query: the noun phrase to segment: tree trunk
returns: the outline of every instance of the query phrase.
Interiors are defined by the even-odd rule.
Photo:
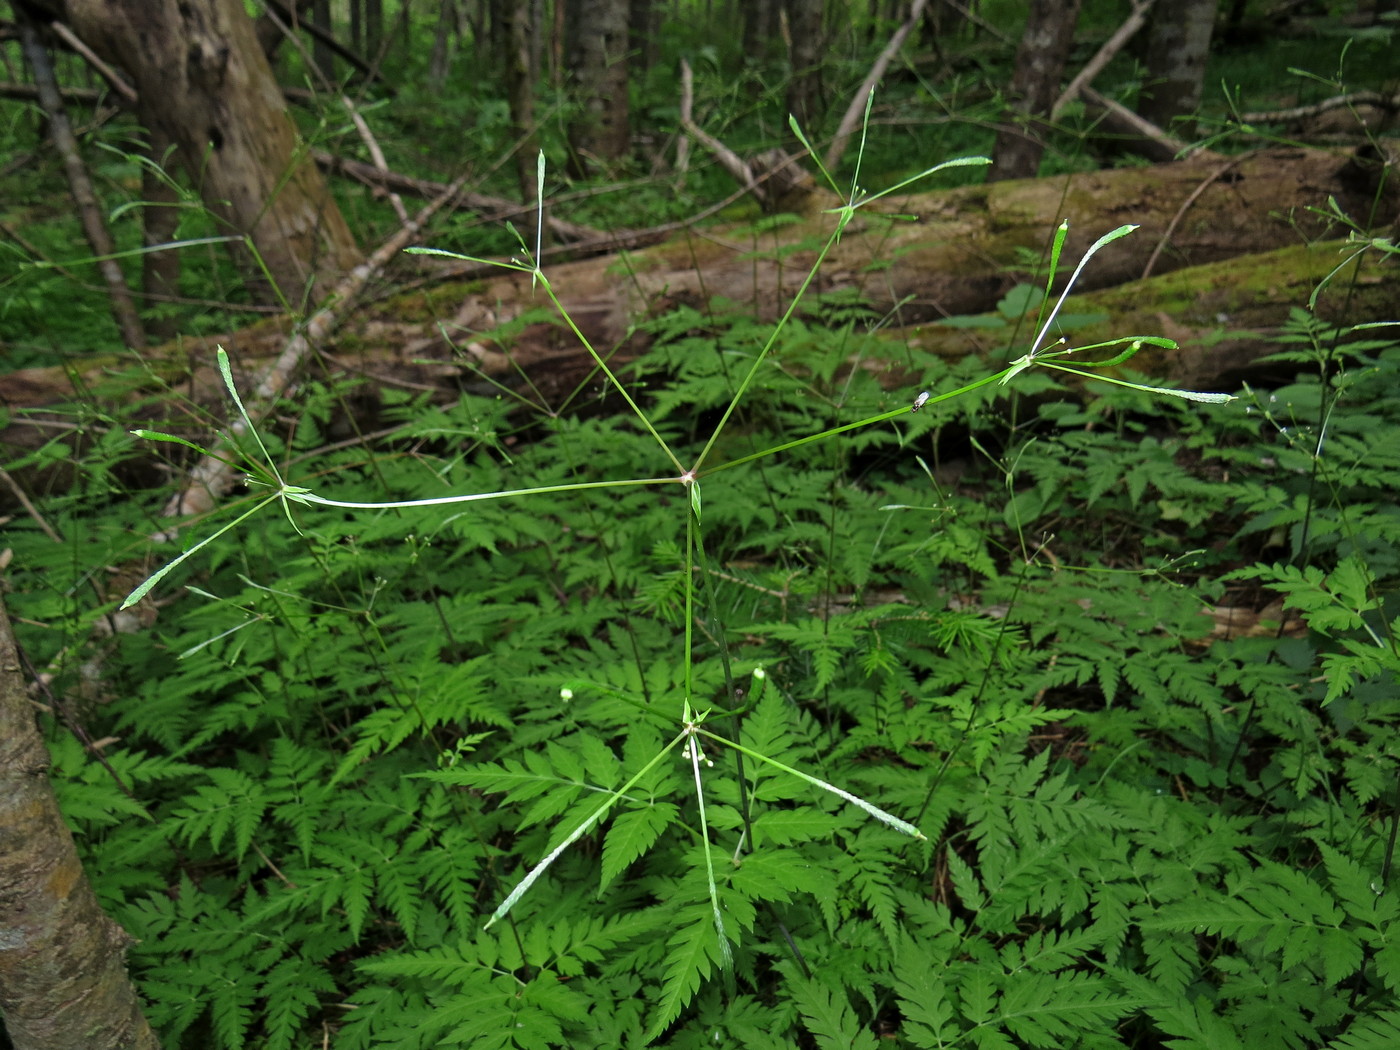
[[[532,66],[533,43],[531,38],[532,28],[529,6],[517,0],[493,0],[491,14],[493,40],[503,68],[503,83],[508,98],[515,139],[519,144],[515,154],[515,165],[521,201],[526,204],[534,203],[537,195],[537,158],[540,151],[540,143],[535,113],[536,70]],[[535,225],[536,217],[531,216],[530,225]]]
[[[241,0],[45,0],[56,5],[75,31],[102,57],[125,70],[138,88],[140,121],[176,142],[182,164],[198,184],[207,207],[231,230],[249,235],[282,297],[295,306],[314,300],[362,257],[318,170],[305,154]],[[272,300],[271,289],[255,285],[264,301]]]
[[[1200,105],[1205,72],[1218,4],[1218,0],[1158,0],[1151,16],[1146,49],[1147,74],[1138,110],[1140,115],[1160,127],[1168,128],[1173,120],[1193,115]],[[1194,122],[1182,132],[1189,138],[1194,134]]]
[[[644,83],[658,60],[660,51],[661,9],[658,0],[629,0],[629,29],[631,45],[631,77],[640,83]]]
[[[567,133],[571,150],[571,167],[576,175],[584,176],[597,161],[614,161],[626,156],[630,148],[627,64],[628,34],[628,0],[568,0],[568,42],[570,74],[580,108]]]
[[[169,243],[175,238],[180,220],[179,196],[169,174],[156,170],[154,166],[142,166],[142,199],[146,206],[141,210],[143,245],[148,248]],[[142,289],[154,304],[179,296],[181,261],[179,250],[165,249],[142,255]],[[146,327],[152,339],[163,340],[174,338],[178,330],[177,314],[170,311],[162,311],[158,308]],[[170,143],[153,129],[149,131],[149,157],[154,165],[162,165],[168,160]]]
[[[790,38],[790,75],[786,97],[788,112],[809,137],[814,137],[819,128],[823,107],[822,72],[823,42],[823,0],[787,0]]]
[[[742,27],[742,47],[745,59],[754,66],[761,67],[774,59],[781,36],[779,29],[783,0],[740,0],[739,4]]]
[[[124,968],[124,955],[131,938],[103,913],[83,872],[71,835],[62,818],[48,779],[49,758],[36,724],[9,619],[0,604],[0,1014],[14,1050],[160,1050]]]
[[[1031,0],[1027,24],[1016,54],[1015,69],[1010,89],[1012,121],[999,129],[993,153],[993,164],[988,173],[988,181],[1035,177],[1044,151],[1042,118],[1047,117],[1058,94],[1061,78],[1073,39],[1081,0]]]

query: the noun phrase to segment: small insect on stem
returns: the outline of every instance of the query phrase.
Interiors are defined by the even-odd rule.
[[[924,391],[917,396],[911,408],[911,412],[916,412],[930,399],[930,392]]]

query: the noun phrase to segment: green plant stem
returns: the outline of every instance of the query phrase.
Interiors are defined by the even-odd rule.
[[[293,501],[335,507],[354,509],[387,509],[447,505],[510,497],[585,490],[679,483],[681,478],[662,478],[636,479],[574,483],[521,489],[503,490],[415,500],[375,502],[341,501],[319,496],[309,492],[288,489],[285,494]]]
[[[775,446],[734,460],[729,460],[701,472],[701,476],[708,476],[759,459],[805,445],[842,433],[898,417],[912,411],[909,405]],[[952,391],[930,397],[921,407],[947,400],[999,381],[1012,372],[1013,368],[1009,367]]]
[[[915,826],[836,786],[753,750],[739,743],[698,727],[693,731],[724,746],[733,748],[757,761],[765,763],[823,790],[830,792],[860,808],[881,822],[913,838],[926,841],[927,837]]]

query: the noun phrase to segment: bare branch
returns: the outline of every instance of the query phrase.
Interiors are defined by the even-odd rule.
[[[1132,38],[1144,24],[1154,0],[1137,0],[1131,12],[1120,26],[1083,68],[1071,81],[1051,108],[1051,120],[1057,120],[1064,110]]]
[[[33,71],[40,104],[49,120],[51,138],[60,155],[84,231],[106,285],[114,319],[127,346],[138,348],[146,346],[146,337],[123,273],[115,258],[116,245],[103,220],[102,211],[62,103],[48,53],[40,41],[37,28],[26,18],[20,18],[19,26],[23,52]]]
[[[868,97],[882,78],[890,62],[900,49],[922,14],[927,0],[914,0],[909,15],[892,36],[878,56],[847,109],[823,160],[827,170],[832,172],[839,163],[849,139],[865,111]]]

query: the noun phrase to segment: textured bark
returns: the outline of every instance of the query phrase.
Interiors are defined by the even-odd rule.
[[[570,76],[581,109],[569,128],[572,166],[577,174],[585,174],[595,160],[611,161],[624,157],[630,151],[630,125],[628,95],[628,0],[568,0],[568,41]]]
[[[198,185],[206,205],[232,230],[249,234],[281,293],[296,306],[305,300],[309,283],[312,301],[361,259],[355,241],[314,164],[303,153],[282,97],[241,0],[63,0],[59,5],[71,26],[94,51],[125,70],[138,89],[140,121],[177,143],[179,159]]]
[[[1059,91],[1060,83],[1078,19],[1080,0],[1031,0],[1027,24],[1016,54],[1015,69],[1010,90],[1013,122],[1004,125],[999,129],[993,153],[993,164],[988,173],[988,181],[1034,177],[1037,173],[1044,148],[1041,119],[1048,116]]]
[[[160,1050],[141,1010],[140,1003],[125,971],[124,956],[131,939],[102,912],[88,882],[48,780],[49,758],[37,728],[8,617],[0,604],[0,1013],[14,1050]]]
[[[146,204],[141,213],[143,246],[148,247],[166,244],[175,238],[180,219],[179,196],[175,185],[151,167],[142,167],[142,199]],[[150,302],[177,297],[180,291],[181,256],[179,250],[161,250],[142,255],[142,287]],[[173,313],[156,312],[146,324],[150,338],[161,341],[175,337],[179,328],[178,317]],[[158,165],[168,156],[170,143],[154,130],[149,133],[149,157]]]
[[[518,0],[492,0],[492,22],[494,43],[502,64],[504,85],[509,104],[515,140],[518,144],[514,160],[521,202],[532,205],[537,196],[537,158],[540,151],[540,142],[535,112],[535,85],[538,71],[533,67],[533,27],[528,6]],[[531,216],[529,226],[535,226],[535,217]]]
[[[815,137],[824,107],[822,76],[824,48],[822,17],[823,11],[823,0],[787,0],[790,41],[789,55],[791,68],[786,97],[788,111],[810,137]]]
[[[744,56],[756,66],[761,66],[774,59],[781,40],[781,28],[782,0],[738,0],[739,16],[742,25],[741,36]]]
[[[1138,112],[1152,123],[1165,128],[1175,119],[1194,114],[1200,105],[1205,72],[1218,4],[1218,0],[1157,0],[1150,24],[1146,59],[1147,73]],[[1189,138],[1195,131],[1190,128],[1184,132]]]

